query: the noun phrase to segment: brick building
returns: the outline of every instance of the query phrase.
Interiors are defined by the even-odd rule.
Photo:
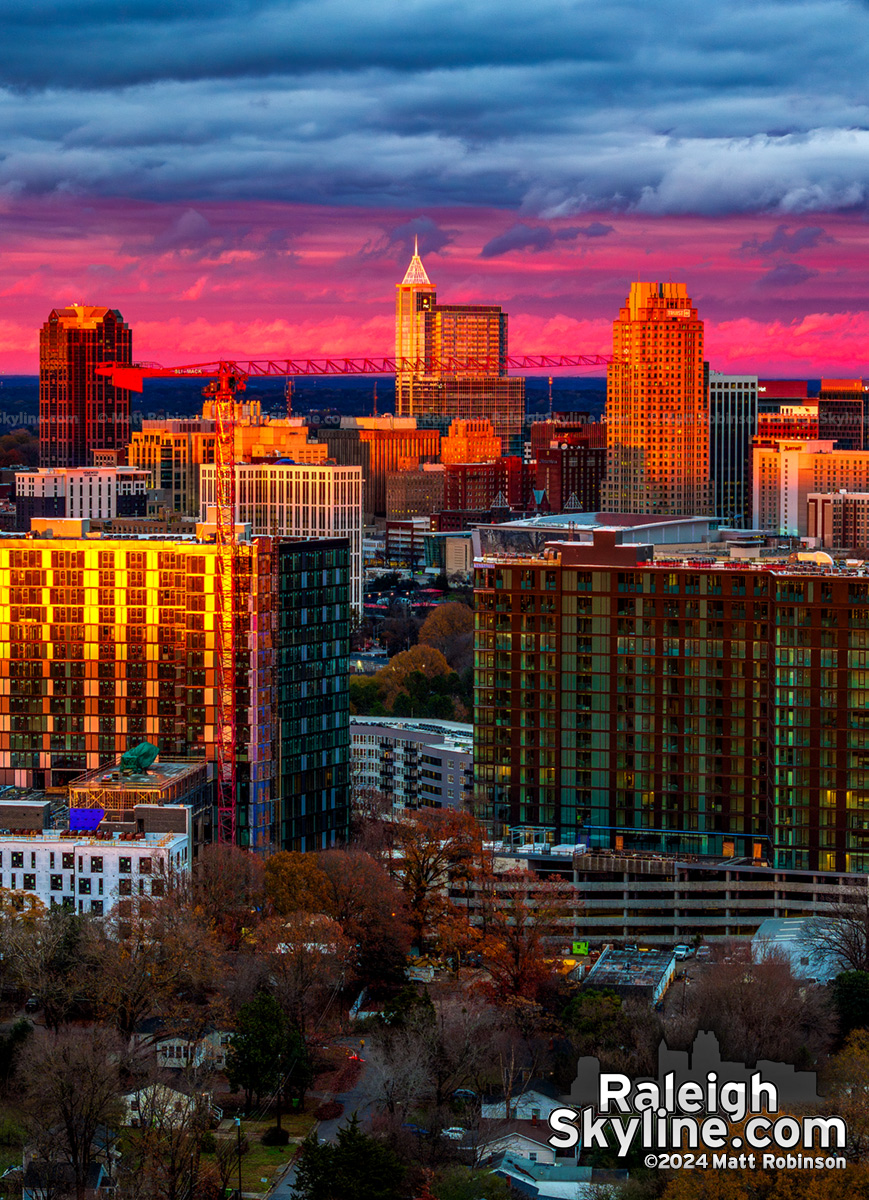
[[[762,857],[783,868],[866,872],[869,858],[869,578],[856,570],[825,568],[817,564],[771,567],[652,562],[651,547],[615,545],[614,535],[598,535],[593,544],[555,543],[540,557],[478,560],[476,570],[475,760],[478,786],[488,797],[488,816],[500,837],[513,827],[538,826],[556,843],[587,842],[590,846],[724,857]]]

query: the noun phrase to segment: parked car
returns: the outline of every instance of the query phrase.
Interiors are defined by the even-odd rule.
[[[477,1093],[471,1089],[462,1088],[454,1090],[451,1096],[453,1100],[465,1103],[472,1103],[477,1100]]]
[[[402,1130],[412,1133],[418,1137],[426,1137],[430,1135],[430,1130],[412,1123],[403,1123],[401,1126]]]
[[[450,1127],[442,1131],[442,1136],[451,1140],[455,1140],[459,1141],[463,1140],[466,1134],[466,1130],[461,1127]]]
[[[691,957],[694,953],[693,949],[688,944],[680,944],[675,947],[675,956],[677,960],[683,960]]]
[[[41,1002],[39,996],[32,995],[27,1000],[24,1007],[26,1013],[31,1014],[35,1013],[41,1008]]]
[[[702,944],[696,951],[696,957],[698,961],[708,961],[711,957],[711,948]]]

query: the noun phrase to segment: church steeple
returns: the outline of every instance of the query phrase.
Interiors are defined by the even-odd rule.
[[[431,282],[420,259],[418,249],[418,236],[415,236],[414,254],[408,267],[404,278],[400,286],[431,286]]]

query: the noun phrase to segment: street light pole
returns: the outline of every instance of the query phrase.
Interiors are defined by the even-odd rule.
[[[241,1150],[241,1119],[237,1116],[235,1120],[237,1132],[238,1175],[238,1200],[242,1200],[242,1185],[241,1162],[242,1153]]]

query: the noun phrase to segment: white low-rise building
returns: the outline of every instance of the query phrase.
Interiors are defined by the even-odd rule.
[[[186,873],[190,868],[190,834],[174,833],[99,836],[54,830],[0,836],[0,887],[9,891],[33,895],[47,907],[62,904],[80,913],[105,914],[126,897],[163,894],[166,879],[177,872]]]

